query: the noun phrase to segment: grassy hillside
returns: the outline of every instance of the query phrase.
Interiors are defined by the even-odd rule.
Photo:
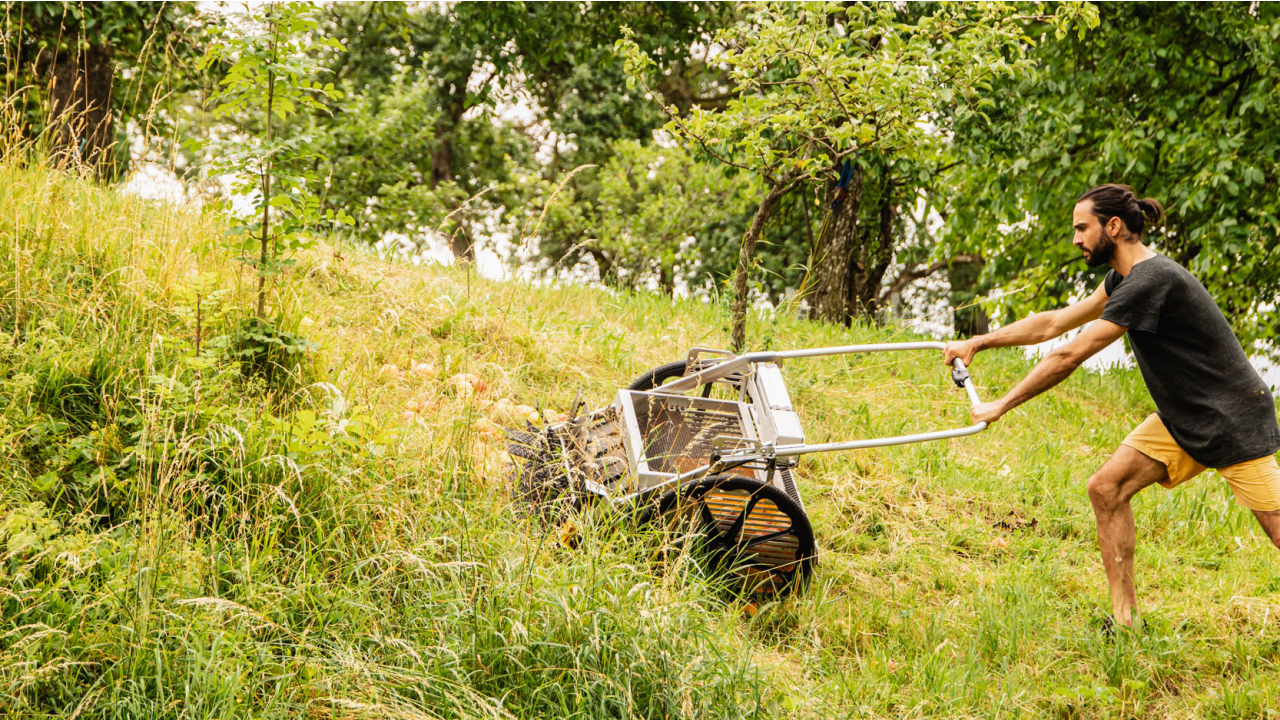
[[[657,571],[654,538],[602,517],[581,520],[579,549],[511,511],[494,400],[565,410],[577,395],[599,404],[634,376],[695,346],[726,346],[727,315],[719,306],[571,287],[538,288],[485,281],[463,268],[412,268],[381,262],[351,247],[327,246],[307,252],[273,298],[295,332],[316,344],[296,378],[243,379],[219,349],[249,303],[250,278],[227,256],[218,220],[116,194],[43,170],[0,167],[0,717],[657,718],[696,717],[1268,717],[1280,704],[1280,576],[1276,553],[1214,474],[1172,493],[1156,488],[1137,497],[1139,594],[1148,628],[1112,639],[1099,630],[1108,604],[1083,481],[1151,405],[1135,373],[1081,374],[977,436],[944,443],[820,456],[801,465],[800,487],[815,523],[823,558],[808,594],[758,611],[722,599],[687,560]],[[949,427],[967,422],[965,401],[932,353],[794,362],[783,368],[811,439],[826,440]],[[837,328],[759,317],[749,331],[759,347],[790,348],[910,337],[895,328]],[[1002,392],[1029,367],[1016,351],[981,355],[973,373],[986,396]],[[482,380],[477,394],[448,380],[462,372]]]

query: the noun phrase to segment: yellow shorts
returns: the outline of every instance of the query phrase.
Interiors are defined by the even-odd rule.
[[[1167,476],[1159,483],[1168,488],[1174,487],[1200,474],[1207,468],[1198,463],[1179,446],[1158,416],[1152,413],[1121,442],[1166,466]],[[1272,454],[1263,457],[1216,469],[1231,487],[1239,504],[1252,510],[1267,511],[1280,510],[1280,467]]]

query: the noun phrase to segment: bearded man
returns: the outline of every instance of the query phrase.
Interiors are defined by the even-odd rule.
[[[1280,447],[1274,400],[1268,388],[1249,361],[1220,309],[1198,280],[1181,265],[1144,245],[1145,228],[1159,225],[1165,212],[1156,200],[1137,198],[1130,187],[1107,183],[1080,195],[1073,209],[1074,243],[1090,267],[1111,266],[1105,280],[1087,299],[1058,310],[1036,314],[985,335],[946,343],[944,362],[960,357],[967,366],[980,349],[1039,344],[1090,322],[1073,340],[1049,353],[1004,398],[972,407],[972,421],[995,422],[1010,410],[1058,384],[1089,358],[1127,333],[1133,353],[1157,410],[1139,424],[1086,484],[1095,514],[1099,544],[1108,581],[1114,621],[1131,627],[1136,617],[1133,564],[1135,529],[1130,500],[1138,492],[1156,482],[1170,489],[1213,467],[1228,482],[1239,504],[1250,509],[1274,544],[1280,547],[1280,471],[1274,455]]]

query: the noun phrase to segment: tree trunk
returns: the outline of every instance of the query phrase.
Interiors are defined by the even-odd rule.
[[[844,196],[838,207],[831,211],[831,217],[823,234],[818,239],[818,253],[811,259],[814,284],[809,300],[813,310],[813,317],[833,321],[843,322],[848,315],[847,307],[849,270],[857,244],[858,218],[861,209],[863,185],[863,169],[855,164]],[[832,197],[837,190],[834,183],[831,188]]]
[[[434,191],[441,183],[456,182],[452,168],[453,141],[466,110],[465,105],[465,89],[470,78],[470,66],[465,71],[446,78],[441,82],[442,98],[442,111],[435,125],[435,140],[430,155],[429,186]],[[474,261],[474,246],[470,234],[463,229],[465,218],[459,216],[455,221],[458,226],[450,238],[451,250],[455,258],[463,258]],[[459,187],[465,187],[465,183],[458,183]]]
[[[469,80],[470,72],[469,66],[465,73],[458,72],[442,79],[440,83],[441,95],[441,112],[436,121],[434,129],[435,136],[430,156],[429,183],[431,189],[436,189],[440,183],[452,181],[452,141],[464,113],[465,88]]]
[[[44,51],[50,77],[50,125],[53,129],[53,151],[68,157],[93,170],[100,177],[108,177],[111,167],[111,151],[114,140],[114,128],[111,104],[113,85],[112,51],[109,45],[92,44],[87,49],[55,53]]]
[[[262,196],[262,223],[260,241],[260,256],[257,268],[258,283],[256,311],[259,318],[265,318],[265,285],[268,269],[267,265],[268,259],[270,222],[272,163],[269,156],[264,159],[260,177]],[[272,140],[274,87],[275,79],[273,71],[268,69],[265,122],[265,134],[266,146],[270,146]],[[276,24],[272,20],[271,54],[275,56],[276,46]]]
[[[888,177],[885,186],[881,196],[878,222],[874,238],[871,237],[870,229],[859,237],[864,241],[859,243],[849,270],[847,308],[847,313],[842,321],[846,323],[854,317],[872,317],[878,309],[878,300],[881,282],[892,260],[894,250],[893,231],[895,208]]]
[[[835,210],[824,235],[818,242],[824,251],[814,260],[816,280],[812,295],[815,318],[847,325],[853,318],[873,315],[878,308],[880,285],[892,259],[894,249],[893,234],[895,208],[888,176],[884,177],[884,186],[880,195],[878,221],[874,226],[860,226],[858,220],[865,193],[865,174],[856,166],[841,206]]]
[[[451,245],[451,251],[455,258],[459,257],[474,261],[474,240],[467,225],[461,216],[466,214],[461,212],[456,219],[457,226],[450,239]]]
[[[745,331],[746,315],[749,304],[747,282],[756,246],[764,225],[775,209],[780,199],[790,189],[789,185],[779,184],[772,187],[760,204],[743,239],[734,280],[734,292],[731,308],[731,339],[732,349],[735,353],[740,352],[745,346]]]
[[[674,262],[670,265],[660,262],[655,263],[658,278],[659,286],[663,293],[669,297],[674,297],[674,291],[675,269]]]
[[[442,182],[446,182],[452,179],[451,162],[452,145],[449,137],[446,133],[443,137],[438,137],[431,152],[430,161],[430,186],[433,190]],[[442,122],[437,128],[447,133],[452,133],[453,127],[445,129]]]
[[[971,337],[975,335],[984,334],[989,331],[989,318],[979,305],[973,304],[976,296],[974,290],[983,268],[982,264],[970,263],[961,263],[948,266],[948,277],[951,287],[949,300],[953,309],[954,333],[959,337]]]

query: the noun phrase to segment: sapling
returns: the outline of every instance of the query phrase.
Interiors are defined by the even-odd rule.
[[[310,2],[252,4],[215,29],[201,64],[202,69],[225,68],[218,90],[209,100],[214,117],[233,119],[245,132],[231,133],[226,140],[217,142],[209,172],[230,178],[231,197],[242,199],[241,211],[229,212],[237,259],[255,268],[257,278],[255,316],[265,320],[267,281],[292,263],[291,255],[314,244],[310,231],[337,223],[351,224],[352,220],[343,210],[321,212],[321,178],[311,169],[319,159],[310,150],[312,136],[288,121],[302,110],[329,111],[322,99],[337,100],[343,95],[332,82],[322,83],[314,78],[327,70],[309,54],[320,46],[343,50],[341,42],[318,33],[318,11]]]

